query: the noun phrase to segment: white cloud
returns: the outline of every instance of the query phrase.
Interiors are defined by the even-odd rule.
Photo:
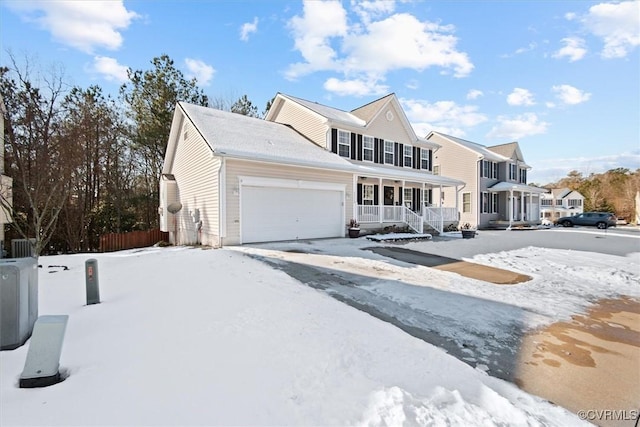
[[[119,83],[123,83],[127,81],[128,77],[127,73],[128,67],[125,66],[118,63],[116,59],[110,57],[100,56],[95,56],[92,68],[94,72],[101,74],[107,81],[115,81]]]
[[[555,58],[559,58],[568,57],[570,62],[574,62],[579,60],[583,58],[587,52],[587,50],[585,47],[585,42],[583,39],[576,37],[569,37],[562,39],[562,43],[564,43],[564,46],[552,55]]]
[[[188,58],[186,58],[185,63],[189,72],[187,76],[189,78],[193,78],[195,77],[199,84],[203,86],[207,86],[210,82],[216,70],[211,66],[200,60]]]
[[[457,39],[453,34],[453,27],[429,22],[422,22],[412,15],[404,13],[383,17],[394,11],[395,2],[369,2],[353,3],[356,14],[350,18],[340,2],[305,1],[303,15],[294,17],[288,22],[297,48],[305,61],[290,65],[286,72],[287,78],[292,79],[318,71],[333,71],[344,76],[344,81],[356,80],[374,82],[372,89],[376,89],[379,81],[384,81],[387,72],[398,69],[411,69],[419,71],[432,67],[439,67],[446,73],[451,73],[457,77],[467,76],[474,68],[467,54],[456,49]]]
[[[470,100],[474,100],[484,95],[485,94],[481,91],[476,89],[473,89],[469,91],[466,96],[466,99]]]
[[[375,82],[371,82],[364,80],[340,80],[336,78],[329,78],[324,84],[324,89],[335,94],[343,96],[354,96],[377,95],[383,95],[389,92],[388,86],[376,84]]]
[[[248,41],[249,39],[249,34],[257,32],[258,23],[259,21],[257,17],[254,17],[254,19],[252,23],[245,23],[241,26],[240,33],[240,39],[243,41]]]
[[[529,90],[521,88],[515,88],[512,93],[507,96],[507,104],[514,106],[528,106],[535,105],[533,94]]]
[[[463,128],[470,128],[488,120],[484,114],[478,113],[478,106],[467,105],[461,106],[452,101],[440,101],[433,103],[424,100],[406,99],[402,98],[400,101],[407,115],[408,120],[411,122],[418,135],[425,136],[430,130],[437,130],[457,136],[464,136],[464,132]]]
[[[132,20],[140,17],[135,12],[127,10],[122,1],[13,1],[5,2],[6,6],[20,15],[25,21],[34,23],[43,29],[50,32],[56,41],[87,53],[92,53],[97,48],[105,48],[111,50],[117,50],[122,45],[123,39],[120,31],[125,29],[131,24]]]
[[[335,68],[336,51],[331,47],[330,38],[347,35],[347,17],[346,12],[339,1],[330,1],[326,2],[316,1],[304,1],[303,17],[295,16],[289,21],[289,27],[292,31],[295,42],[295,47],[301,54],[306,62],[292,64],[286,74],[288,78],[293,79],[312,72],[322,70],[329,70]]]
[[[370,1],[366,0],[357,2],[353,0],[351,2],[354,12],[356,12],[364,24],[366,25],[370,23],[372,19],[380,17],[392,13],[395,9],[395,1],[391,0],[376,0]]]
[[[618,3],[602,3],[591,7],[588,14],[582,20],[584,27],[594,35],[601,38],[604,42],[604,46],[601,55],[604,58],[622,58],[627,56],[632,50],[640,45],[640,1],[625,1]]]
[[[556,96],[563,104],[572,105],[580,104],[589,100],[591,96],[591,94],[583,91],[572,86],[568,85],[559,85],[552,87],[552,91],[556,93]]]
[[[546,133],[548,127],[548,123],[539,120],[536,114],[532,113],[525,113],[525,114],[510,118],[506,116],[498,116],[497,120],[498,124],[492,128],[490,132],[487,135],[488,138],[494,138],[516,140],[526,136]]]

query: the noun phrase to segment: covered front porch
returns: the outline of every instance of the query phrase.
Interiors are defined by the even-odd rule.
[[[492,228],[503,228],[509,230],[513,228],[529,227],[541,224],[540,216],[541,202],[540,194],[547,192],[545,189],[521,184],[506,182],[500,182],[491,187],[490,190],[503,194],[500,198],[506,201],[501,209],[505,214],[502,218],[490,220],[488,225]]]
[[[372,228],[401,224],[407,226],[416,233],[424,233],[429,227],[442,234],[445,226],[459,221],[458,207],[448,208],[442,206],[442,200],[433,201],[433,188],[441,189],[452,186],[457,188],[463,184],[459,181],[429,174],[424,174],[411,173],[409,177],[358,175],[354,176],[354,187],[357,196],[354,201],[354,211],[355,219],[365,228]]]

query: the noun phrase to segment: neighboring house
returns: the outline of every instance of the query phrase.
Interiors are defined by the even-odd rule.
[[[175,109],[160,185],[160,229],[171,232],[171,240],[180,244],[199,243],[212,246],[235,245],[244,243],[345,236],[350,219],[356,219],[364,229],[381,229],[394,225],[407,226],[417,232],[423,232],[425,225],[441,231],[445,223],[457,220],[457,210],[431,206],[433,189],[460,188],[464,182],[432,174],[433,153],[439,146],[416,136],[394,93],[353,111],[347,112],[278,93],[265,120],[180,102]],[[181,210],[174,214],[169,211],[179,208],[181,203]]]
[[[541,203],[540,216],[541,220],[547,220],[552,222],[560,217],[573,216],[583,213],[584,207],[584,196],[580,193],[564,187],[559,189],[553,189],[549,192],[541,194]]]
[[[6,109],[1,94],[0,96],[0,112],[1,116],[0,125],[0,138],[2,138],[2,142],[0,146],[0,258],[3,257],[5,241],[5,225],[11,222],[11,218],[9,210],[7,206],[11,207],[12,201],[12,179],[4,174],[4,122],[6,113]]]
[[[443,206],[461,206],[460,221],[479,228],[508,228],[520,225],[534,225],[540,223],[540,195],[548,190],[527,185],[527,171],[531,168],[526,163],[517,142],[508,143],[489,147],[462,139],[436,132],[430,132],[426,139],[441,146],[434,160],[434,171],[464,181],[467,185],[457,193],[445,188],[440,195],[444,200]]]

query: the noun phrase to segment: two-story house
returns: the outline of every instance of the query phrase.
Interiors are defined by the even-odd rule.
[[[561,217],[570,216],[574,216],[583,213],[584,207],[584,196],[579,192],[565,188],[553,189],[546,193],[541,194],[541,207],[540,212],[541,216],[541,220],[547,220],[551,222]]]
[[[5,244],[5,225],[11,222],[10,208],[12,204],[12,179],[4,174],[5,171],[4,166],[4,122],[6,114],[6,110],[4,102],[0,94],[0,112],[1,116],[0,125],[0,138],[2,138],[2,142],[0,145],[0,258],[4,257],[3,256]]]
[[[160,183],[160,229],[170,232],[172,241],[182,244],[200,243],[213,246],[234,245],[245,243],[345,236],[349,222],[355,219],[363,229],[382,229],[394,225],[406,226],[421,234],[427,226],[441,231],[448,222],[457,221],[457,207],[446,208],[433,200],[433,192],[450,188],[454,193],[465,184],[460,180],[433,174],[433,157],[439,145],[416,135],[395,95],[391,94],[349,112],[278,93],[264,120],[181,102],[176,106]]]
[[[527,185],[527,171],[531,169],[526,163],[517,142],[487,147],[483,145],[434,131],[429,133],[426,139],[441,146],[434,159],[434,171],[464,181],[466,186],[455,193],[446,188],[437,195],[443,199],[443,206],[460,206],[460,222],[480,228],[508,228],[523,225],[536,225],[540,223],[540,195],[547,190]]]

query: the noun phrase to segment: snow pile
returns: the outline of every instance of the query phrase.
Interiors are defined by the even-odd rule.
[[[210,250],[179,248],[157,248],[108,254],[40,257],[40,314],[66,314],[70,315],[60,367],[69,377],[63,382],[43,389],[19,389],[17,385],[29,345],[0,353],[0,425],[24,425],[367,425],[582,425],[580,420],[565,410],[526,393],[465,364],[441,350],[311,288],[236,250]],[[89,258],[99,259],[101,305],[85,306],[84,261]],[[50,265],[67,266],[68,270],[46,267]]]

